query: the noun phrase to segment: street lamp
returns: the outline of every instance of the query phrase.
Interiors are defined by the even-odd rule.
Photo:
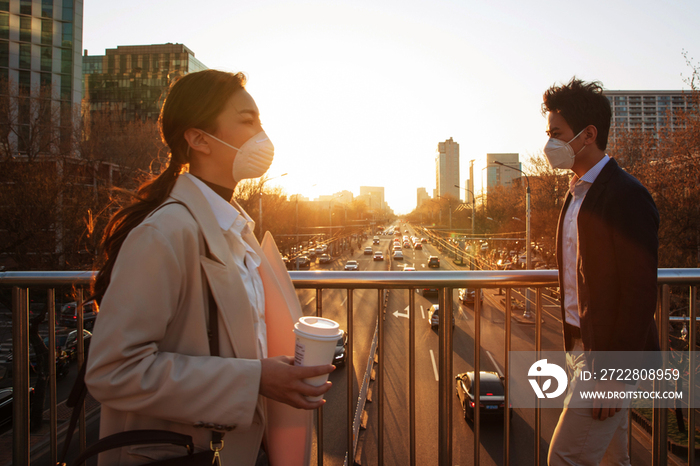
[[[530,205],[531,193],[529,183],[529,178],[526,173],[519,169],[502,163],[498,161],[494,161],[495,164],[518,171],[524,175],[526,179],[526,269],[530,271],[531,267],[531,203]],[[527,290],[526,308],[522,317],[530,318],[530,287]]]
[[[454,185],[456,188],[464,190],[471,194],[472,196],[472,236],[476,235],[475,234],[475,196],[473,192],[467,188],[462,188],[458,185]]]

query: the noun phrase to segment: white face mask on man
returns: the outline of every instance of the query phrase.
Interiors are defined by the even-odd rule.
[[[552,138],[549,139],[544,148],[544,153],[553,169],[570,169],[573,167],[575,158],[585,147],[585,145],[575,154],[570,144],[572,142],[585,131],[585,127],[567,143],[558,139]]]
[[[270,140],[264,131],[258,133],[249,139],[239,148],[237,148],[210,134],[202,131],[206,135],[231,148],[238,151],[234,160],[232,171],[233,177],[237,183],[244,179],[258,178],[264,175],[270,167],[274,157],[274,147]]]

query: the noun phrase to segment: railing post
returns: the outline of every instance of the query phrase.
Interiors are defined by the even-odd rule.
[[[696,354],[697,337],[696,333],[697,305],[697,286],[690,286],[690,302],[689,309],[690,321],[688,326],[689,334],[689,372],[688,389],[689,393],[688,412],[688,465],[695,465],[695,408],[693,405],[695,398],[695,380]]]
[[[384,334],[384,322],[385,316],[382,307],[384,289],[378,289],[378,330],[379,336],[378,340],[379,354],[379,361],[376,376],[378,390],[376,396],[378,400],[378,465],[383,466],[384,462],[384,374],[384,357],[386,352]]]
[[[542,304],[542,288],[537,288],[535,317],[535,331],[536,333],[535,338],[536,360],[540,359],[541,348],[542,318],[541,308]],[[535,465],[540,465],[540,449],[541,427],[541,402],[539,398],[536,399],[535,418]]]
[[[511,288],[507,288],[505,298],[505,341],[504,372],[505,376],[504,391],[504,437],[503,441],[504,459],[504,466],[510,465],[510,362],[511,340]]]
[[[354,464],[355,454],[355,444],[354,427],[352,424],[354,418],[353,401],[354,397],[353,388],[353,383],[355,379],[354,374],[354,356],[353,337],[354,333],[353,310],[353,289],[347,288],[347,327],[348,331],[346,357],[347,400],[347,406],[348,432],[347,437],[348,447],[348,457],[347,466]]]
[[[47,291],[47,299],[49,326],[49,346],[48,350],[49,370],[49,387],[50,409],[50,446],[51,464],[55,465],[57,462],[58,449],[57,444],[57,398],[56,387],[57,383],[56,378],[56,354],[55,331],[55,289],[52,288]]]
[[[653,432],[652,455],[652,464],[660,466],[665,466],[667,462],[667,410],[660,408],[660,400],[653,399]],[[661,351],[668,352],[668,320],[670,304],[670,299],[669,286],[664,284],[661,288],[661,298],[658,302],[657,307],[657,328],[658,328]],[[664,381],[654,380],[654,391],[664,391]],[[664,360],[664,368],[666,368],[666,361]]]
[[[416,462],[416,431],[415,427],[416,421],[416,401],[415,378],[416,363],[415,356],[415,289],[409,287],[409,392],[410,442],[410,466],[415,466]]]
[[[439,349],[438,403],[439,413],[438,423],[439,465],[444,466],[452,465],[452,435],[451,388],[451,368],[451,340],[452,324],[451,288],[440,288],[438,299],[439,305],[438,313],[439,319],[438,327]]]
[[[27,288],[14,287],[12,303],[13,309],[13,395],[14,399],[13,408],[13,465],[28,465],[30,461],[30,428],[29,421],[30,417],[29,396],[29,343],[28,339],[29,327],[29,294]]]
[[[316,410],[317,424],[317,462],[318,466],[323,466],[323,405]],[[318,288],[316,290],[316,317],[322,317],[322,289]]]
[[[474,298],[474,388],[474,395],[475,393],[473,422],[474,430],[474,465],[480,465],[480,405],[481,407],[480,398],[481,393],[480,386],[480,356],[481,344],[480,325],[482,306],[481,308],[480,289],[476,287]]]
[[[84,345],[84,336],[83,332],[84,326],[84,297],[83,288],[77,290],[77,304],[76,309],[77,319],[76,326],[77,336],[78,368],[82,367],[85,360]],[[84,399],[80,407],[81,411],[79,421],[79,429],[80,433],[79,438],[80,452],[82,453],[86,448],[86,438],[87,434],[86,429],[86,419],[85,402]]]

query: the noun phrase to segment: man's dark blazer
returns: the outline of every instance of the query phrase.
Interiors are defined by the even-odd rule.
[[[582,341],[585,351],[659,351],[658,333],[654,319],[657,297],[658,237],[659,215],[653,199],[645,187],[635,178],[621,169],[612,158],[604,167],[586,194],[578,215],[578,248],[577,261],[578,301]],[[569,192],[560,214],[557,232],[557,257],[562,295],[561,303],[562,321],[565,322],[562,253],[562,224],[572,196]],[[572,339],[569,331],[564,325],[564,344],[567,351],[572,349]]]

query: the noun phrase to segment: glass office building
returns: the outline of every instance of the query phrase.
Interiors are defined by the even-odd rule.
[[[88,55],[86,50],[83,58],[83,107],[84,115],[103,112],[122,121],[157,119],[163,102],[164,92],[176,77],[208,68],[195,58],[195,54],[184,45],[168,43],[151,45],[119,46],[115,49],[107,49],[105,55],[94,56]]]
[[[11,85],[10,94],[36,97],[38,93],[50,86],[52,103],[60,108],[61,120],[69,121],[74,111],[79,109],[81,99],[83,0],[0,0],[0,80]],[[21,132],[23,126],[29,127],[30,112],[19,112],[17,117]],[[9,90],[5,88],[0,91],[5,93]]]

